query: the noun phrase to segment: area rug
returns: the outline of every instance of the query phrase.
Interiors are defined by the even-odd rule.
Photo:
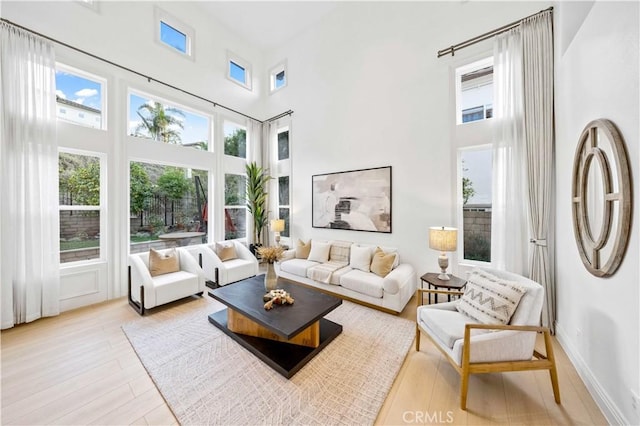
[[[208,322],[207,315],[223,307],[213,300],[195,300],[181,306],[174,312],[170,309],[124,325],[123,329],[143,364],[180,423],[184,425],[198,424],[253,425],[373,424],[409,349],[415,334],[414,322],[345,301],[342,305],[328,315],[328,319],[343,325],[343,332],[294,376],[288,381]]]

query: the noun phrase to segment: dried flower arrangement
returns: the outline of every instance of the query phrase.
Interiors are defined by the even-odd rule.
[[[273,246],[271,247],[262,247],[258,248],[258,254],[262,260],[268,263],[273,263],[281,259],[284,252],[284,248],[280,246]]]

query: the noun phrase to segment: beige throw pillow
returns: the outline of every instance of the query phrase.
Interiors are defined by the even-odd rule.
[[[476,269],[470,273],[464,293],[456,307],[458,311],[483,324],[508,324],[520,301],[520,300],[527,290],[513,282],[501,279],[487,272]]]
[[[299,259],[306,259],[310,256],[309,255],[311,248],[311,240],[306,243],[301,240],[298,240],[295,250],[295,257]]]
[[[383,278],[387,276],[391,271],[393,267],[396,257],[396,253],[386,253],[378,247],[375,251],[372,260],[370,270],[375,274]]]
[[[237,254],[234,243],[230,243],[224,244],[216,243],[216,253],[222,262],[235,259],[237,258]]]
[[[180,271],[179,259],[177,251],[174,249],[169,250],[164,253],[159,252],[154,249],[150,249],[149,256],[149,268],[151,276],[156,276],[169,273]]]

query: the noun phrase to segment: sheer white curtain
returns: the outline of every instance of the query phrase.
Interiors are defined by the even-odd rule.
[[[491,255],[492,266],[527,276],[528,236],[524,165],[525,131],[524,120],[522,50],[522,38],[518,28],[497,36],[494,43],[494,107],[493,174],[492,191],[493,195],[492,212],[492,232]]]
[[[555,319],[555,293],[553,251],[553,168],[554,164],[553,99],[553,41],[551,12],[545,12],[522,21],[520,26],[496,37],[494,44],[494,161],[492,232],[492,263],[497,267],[522,274],[540,283],[545,289],[546,300],[544,305],[542,323],[553,331]]]
[[[55,87],[55,59],[52,45],[38,37],[5,23],[0,23],[0,191],[0,257],[1,261],[0,282],[2,297],[2,329],[47,316],[57,315],[59,311],[58,157],[56,136]]]
[[[555,290],[553,254],[553,241],[551,237],[553,230],[553,177],[554,155],[553,102],[553,40],[551,12],[546,12],[524,21],[521,26],[523,39],[524,103],[526,130],[526,168],[528,179],[528,203],[530,219],[531,251],[529,262],[530,278],[544,286],[546,302],[543,306],[542,323],[554,332],[555,314]]]

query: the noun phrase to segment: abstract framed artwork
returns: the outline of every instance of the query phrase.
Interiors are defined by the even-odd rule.
[[[361,231],[391,233],[391,203],[392,179],[391,166],[323,174],[312,175],[312,227],[317,228],[342,229]]]

